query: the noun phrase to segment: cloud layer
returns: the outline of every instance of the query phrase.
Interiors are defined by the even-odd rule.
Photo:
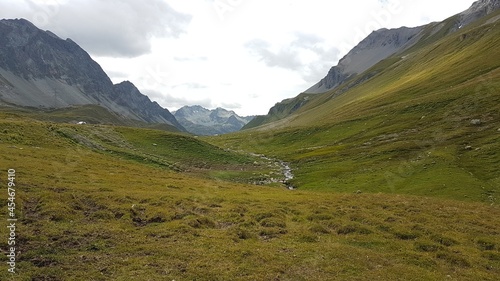
[[[249,52],[257,57],[269,67],[278,67],[289,70],[300,72],[304,80],[308,82],[315,82],[319,75],[324,75],[326,69],[332,66],[338,59],[340,53],[337,48],[327,46],[326,41],[317,35],[297,32],[291,41],[276,48],[271,43],[261,39],[254,39],[246,43],[245,46]]]
[[[186,29],[191,19],[191,16],[177,12],[164,1],[158,0],[139,1],[135,0],[100,0],[68,1],[58,0],[46,1],[24,0],[3,0],[0,4],[0,17],[6,17],[10,14],[15,14],[25,18],[40,28],[50,30],[62,37],[70,37],[92,54],[99,56],[120,57],[136,57],[151,52],[151,37],[179,37]]]

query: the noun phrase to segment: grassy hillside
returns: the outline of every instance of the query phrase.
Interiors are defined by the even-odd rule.
[[[179,130],[174,126],[166,124],[151,124],[135,120],[127,119],[100,106],[96,105],[84,105],[58,109],[47,109],[11,106],[13,105],[7,106],[0,106],[0,111],[4,113],[10,113],[16,115],[28,117],[43,121],[59,123],[70,123],[75,124],[78,122],[84,122],[90,124],[115,125],[156,129],[173,132],[179,132]]]
[[[382,194],[327,193],[243,184],[209,177],[205,172],[193,173],[195,169],[210,171],[236,167],[240,169],[255,169],[253,157],[222,150],[192,137],[158,131],[119,127],[66,125],[42,122],[11,115],[2,115],[0,123],[0,165],[6,176],[7,169],[16,169],[17,260],[16,275],[9,274],[5,263],[1,266],[0,279],[5,280],[438,280],[450,278],[461,280],[495,280],[500,272],[499,209],[497,205],[422,197]],[[2,218],[6,216],[8,199],[3,195],[0,200]],[[1,249],[7,249],[7,239],[1,239]],[[0,236],[9,237],[3,226]]]
[[[264,116],[258,116],[252,120],[246,125],[241,129],[244,130],[254,128],[271,122],[280,120],[292,114],[298,110],[310,101],[310,100],[316,96],[313,94],[307,94],[303,93],[295,97],[290,99],[284,100],[278,103],[270,109],[268,114]]]
[[[247,131],[216,137],[197,138],[182,134],[150,129],[96,124],[79,125],[53,122],[69,122],[66,112],[57,112],[46,120],[27,110],[3,110],[0,114],[0,179],[5,192],[0,197],[1,217],[8,217],[7,170],[16,170],[16,275],[7,272],[8,228],[0,226],[0,244],[4,257],[0,272],[0,280],[472,280],[497,280],[500,275],[500,211],[498,203],[500,180],[500,82],[499,26],[495,23],[470,27],[404,55],[383,61],[355,80],[347,92],[340,89],[313,98],[287,118]],[[268,179],[280,176],[279,159],[290,162],[295,176],[292,182],[298,189],[292,191]]]
[[[256,129],[211,140],[220,145],[272,155],[291,161],[296,170],[294,183],[298,188],[344,192],[377,192],[433,196],[464,200],[482,201],[491,203],[497,200],[500,184],[500,55],[497,48],[500,44],[500,26],[496,23],[473,26],[404,56],[383,61],[366,72],[373,77],[340,95],[342,88],[317,96],[295,114],[277,122],[268,124]],[[242,138],[254,141],[241,142]]]

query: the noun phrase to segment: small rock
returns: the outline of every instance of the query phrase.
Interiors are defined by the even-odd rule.
[[[482,124],[482,123],[480,119],[473,119],[470,121],[471,125],[477,125],[475,126],[480,125]]]
[[[466,145],[465,150],[471,150],[474,148],[471,146],[467,146]]]
[[[500,128],[496,131],[500,132]]]
[[[361,194],[363,192],[361,190],[357,190],[356,193],[357,194]]]

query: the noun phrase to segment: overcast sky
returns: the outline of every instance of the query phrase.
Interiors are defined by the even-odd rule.
[[[63,38],[71,38],[87,51],[103,67],[115,84],[127,79],[134,83],[142,92],[168,109],[174,110],[186,105],[199,105],[209,108],[222,107],[235,111],[241,115],[266,114],[271,106],[283,99],[293,97],[310,87],[324,77],[332,66],[353,47],[373,30],[385,27],[416,26],[442,20],[468,8],[475,1],[467,0],[359,0],[355,1],[295,0],[89,0],[0,0],[0,18],[25,18],[44,30],[50,30]]]

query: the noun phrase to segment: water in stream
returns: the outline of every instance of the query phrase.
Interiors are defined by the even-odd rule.
[[[290,190],[294,190],[295,188],[290,182],[294,177],[294,175],[290,166],[289,163],[279,160],[270,158],[264,155],[257,154],[253,154],[251,155],[259,157],[267,162],[274,163],[275,166],[279,167],[280,173],[283,176],[279,178],[272,178],[268,179],[269,183],[278,183],[278,182],[283,184]]]

